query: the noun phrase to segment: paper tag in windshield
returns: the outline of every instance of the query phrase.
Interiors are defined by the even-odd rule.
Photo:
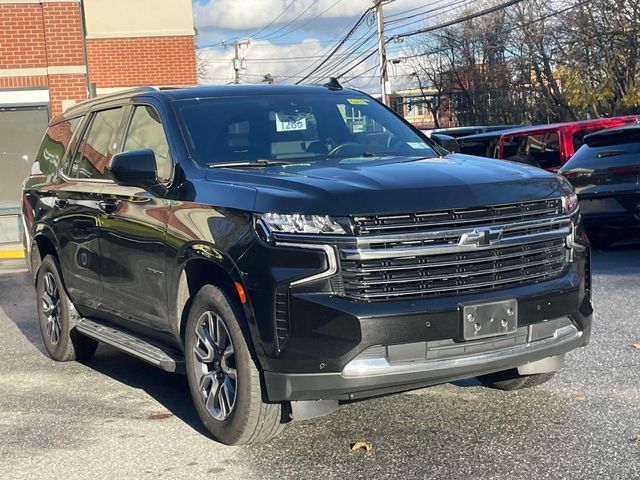
[[[275,119],[277,132],[293,131],[306,130],[306,118],[302,117],[287,116],[276,112]]]
[[[356,98],[347,98],[347,102],[353,105],[368,105],[368,101],[364,99]]]
[[[422,142],[407,142],[407,143],[411,148],[416,149],[427,149],[428,147],[428,145],[426,143]]]

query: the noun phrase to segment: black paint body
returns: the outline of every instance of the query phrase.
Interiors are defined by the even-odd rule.
[[[30,176],[24,187],[25,250],[30,267],[38,268],[38,251],[53,248],[60,261],[68,291],[80,314],[130,330],[181,351],[188,298],[203,280],[222,284],[235,297],[234,283],[241,285],[248,298],[243,306],[249,333],[249,341],[261,371],[288,374],[338,373],[354,356],[370,346],[445,339],[460,339],[459,303],[518,298],[522,325],[569,315],[583,333],[583,345],[588,341],[591,317],[587,246],[559,279],[506,290],[378,302],[357,301],[335,294],[329,278],[288,289],[290,332],[286,347],[278,348],[275,338],[274,297],[277,287],[326,269],[326,258],[320,251],[277,246],[258,237],[253,214],[267,212],[317,214],[345,217],[465,208],[558,198],[571,189],[554,174],[519,164],[460,155],[432,158],[388,157],[347,164],[333,159],[292,167],[271,166],[247,169],[202,167],[192,159],[173,103],[194,97],[302,93],[326,93],[364,97],[359,91],[332,91],[322,87],[293,87],[273,85],[146,91],[101,99],[75,107],[53,123],[112,106],[150,105],[160,114],[174,164],[171,182],[163,195],[109,181],[72,180],[64,176],[55,165],[46,174]],[[272,386],[268,390],[270,400],[308,399],[309,393],[282,391]],[[126,117],[113,142],[114,153],[122,150],[121,139],[126,129]],[[344,399],[349,392],[339,391],[329,395]],[[397,385],[397,390],[408,389],[421,383]],[[325,398],[321,391],[315,398]]]
[[[624,232],[627,228],[640,228],[640,125],[632,125],[624,127],[607,129],[585,136],[585,143],[559,171],[563,175],[572,183],[578,195],[582,216],[586,227],[595,233],[599,230],[608,229],[616,229]]]

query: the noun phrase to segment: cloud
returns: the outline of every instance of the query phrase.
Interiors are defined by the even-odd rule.
[[[280,12],[287,11],[271,26],[279,27],[297,18],[297,23],[303,23],[319,15],[324,11],[323,18],[339,18],[352,17],[363,11],[370,4],[370,0],[349,0],[336,3],[336,0],[319,0],[295,1],[287,10],[287,6],[294,0],[210,0],[204,4],[193,5],[195,26],[200,30],[224,29],[245,32],[251,30],[259,30],[277,17]],[[290,28],[296,27],[295,22]]]
[[[368,7],[372,6],[372,0],[295,0],[238,0],[199,0],[193,7],[196,28],[200,31],[199,46],[211,45],[215,47],[200,49],[200,55],[207,63],[207,74],[202,83],[230,83],[233,79],[232,59],[234,47],[224,50],[219,43],[222,39],[245,38],[254,34],[273,22],[268,28],[253,38],[249,47],[243,51],[246,66],[241,75],[241,83],[259,83],[265,74],[271,74],[278,83],[293,83],[312,70],[332,49],[359,15]],[[333,66],[322,73],[321,77],[306,80],[314,82],[325,81],[331,75],[342,73],[375,47],[375,36],[352,56],[339,57],[350,51],[357,38],[375,32],[375,27],[369,20],[354,36],[328,65]],[[377,67],[377,54],[373,56],[347,74],[341,81],[366,90],[378,90]],[[435,1],[427,5],[424,0],[398,0],[385,6],[385,15],[402,18],[400,24],[412,21],[403,19],[415,13],[412,9],[438,4],[446,5],[446,0]],[[409,66],[403,64],[388,67],[394,86],[405,85]],[[389,47],[389,58],[399,55],[403,51],[403,46],[391,43]]]
[[[300,44],[292,45],[278,45],[265,41],[253,41],[247,48],[242,50],[243,63],[246,68],[242,70],[240,77],[242,83],[260,83],[266,74],[272,75],[277,83],[295,83],[308,73],[323,59],[333,46],[328,47],[316,39],[307,39]],[[211,49],[200,49],[200,54],[207,66],[207,75],[200,83],[209,84],[220,84],[233,82],[233,47],[227,50]],[[341,81],[345,84],[370,91],[379,91],[377,55],[373,56],[350,72]],[[356,63],[362,57],[357,55],[353,57],[343,57],[343,61],[329,70],[321,77],[308,79],[304,83],[321,83],[328,80],[329,76],[341,73]],[[408,74],[407,65],[401,64],[389,66],[389,74],[395,86],[406,83],[404,77]]]
[[[285,31],[296,27],[312,19],[323,16],[304,27],[315,31],[335,29],[335,24],[332,20],[349,20],[356,17],[373,4],[372,0],[223,0],[207,0],[193,5],[195,27],[202,31],[225,30],[247,33],[259,30],[275,20],[269,30],[275,29],[294,21]],[[424,0],[399,0],[388,4],[384,8],[385,15],[391,15],[418,7],[427,7],[445,2],[445,0],[437,0],[427,5]]]

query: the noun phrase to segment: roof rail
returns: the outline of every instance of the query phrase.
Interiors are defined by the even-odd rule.
[[[138,87],[132,88],[90,98],[76,104],[65,110],[64,114],[72,113],[77,110],[81,110],[94,104],[121,98],[126,98],[138,94],[157,91],[158,89],[154,87],[142,86],[144,87]]]

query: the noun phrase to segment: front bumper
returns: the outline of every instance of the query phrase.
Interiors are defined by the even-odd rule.
[[[245,277],[255,317],[249,316],[254,350],[264,376],[267,398],[272,401],[335,400],[358,398],[411,389],[521,366],[549,357],[561,355],[588,342],[592,318],[589,249],[584,243],[566,252],[571,257],[560,277],[509,288],[436,296],[368,302],[337,295],[333,277],[295,286],[298,279],[331,269],[323,252],[287,246],[275,246],[262,242],[257,242],[242,258],[241,269],[253,272]],[[489,338],[496,344],[486,351],[477,350],[481,340],[464,341],[462,315],[463,306],[511,299],[517,301],[518,333],[509,336]],[[360,376],[350,375],[352,362],[373,347],[400,348],[423,343],[425,352],[431,346],[449,342],[455,349],[463,345],[466,351],[454,358],[411,358],[411,368],[380,371],[366,371]],[[516,338],[526,329],[565,318],[572,330],[559,330],[552,340],[549,336],[511,345],[503,345],[499,340]],[[283,285],[292,285],[282,295],[278,289]]]
[[[274,401],[331,399],[336,400],[350,400],[409,390],[513,368],[550,357],[561,355],[586,343],[590,329],[580,331],[567,319],[559,319],[555,321],[567,320],[563,326],[555,330],[552,336],[535,341],[477,353],[471,353],[445,358],[421,361],[388,363],[384,367],[366,359],[352,361],[341,373],[289,374],[265,372],[265,380],[270,399]]]
[[[589,340],[593,312],[585,268],[588,257],[573,263],[563,278],[518,288],[478,294],[409,301],[376,303],[354,302],[327,294],[300,293],[291,295],[292,334],[287,348],[276,358],[269,358],[268,364],[276,368],[265,368],[264,375],[268,398],[272,401],[334,399],[339,400],[361,398],[417,388],[517,367],[552,356],[560,355],[587,344]],[[460,311],[461,303],[501,300],[515,297],[518,302],[518,330],[516,334],[482,340],[463,341]],[[422,360],[415,358],[387,369],[366,369],[354,376],[354,363],[376,346],[384,346],[389,354],[397,346],[395,357],[403,360],[403,347],[427,352]],[[559,328],[538,339],[532,330],[557,321]],[[447,347],[453,354],[437,358],[428,353],[430,346]],[[526,334],[527,342],[518,341]]]

